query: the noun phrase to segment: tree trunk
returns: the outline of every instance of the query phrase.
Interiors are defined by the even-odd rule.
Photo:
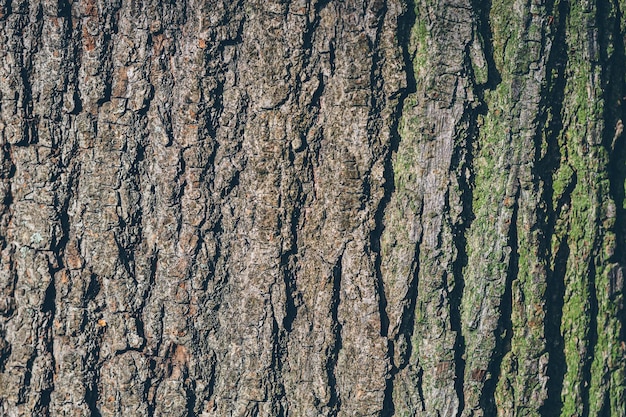
[[[509,416],[626,416],[626,344],[624,286],[626,258],[626,145],[624,139],[626,0],[531,0],[183,0],[0,0],[0,416],[425,416],[432,417]]]

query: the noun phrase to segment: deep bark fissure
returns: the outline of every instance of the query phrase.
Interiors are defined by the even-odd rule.
[[[275,352],[273,356],[276,366],[276,371],[274,376],[277,380],[277,388],[274,390],[277,397],[275,402],[279,403],[280,409],[277,415],[282,416],[286,413],[281,402],[285,402],[288,408],[287,398],[285,398],[285,389],[283,377],[283,373],[289,352],[288,347],[289,334],[293,331],[293,325],[298,313],[297,265],[298,254],[299,252],[298,240],[301,212],[304,205],[304,198],[301,187],[298,186],[298,194],[290,215],[291,244],[289,250],[281,255],[281,270],[285,294],[285,313],[281,324],[283,329],[280,329],[275,319],[273,331],[275,335],[274,346]]]
[[[156,360],[152,359],[149,362],[149,369],[151,377],[147,378],[143,386],[143,391],[142,393],[143,397],[146,401],[146,406],[148,417],[153,417],[155,412],[156,405],[154,392],[156,391],[156,387],[160,382],[160,378],[155,377],[156,373],[156,369],[157,365]]]
[[[43,301],[41,308],[42,312],[47,314],[54,318],[55,313],[56,309],[55,302],[56,296],[55,273],[55,269],[52,264],[48,264],[48,269],[50,276],[50,281],[46,290],[45,291]]]
[[[93,348],[88,351],[84,359],[85,371],[84,375],[85,391],[84,400],[91,413],[91,417],[101,417],[101,413],[98,405],[101,390],[100,367],[101,363],[100,354],[101,342],[97,339],[101,339],[101,335],[96,335],[92,340]]]
[[[71,160],[67,165],[71,168],[68,179],[66,189],[67,194],[64,197],[63,194],[55,195],[55,203],[59,204],[60,208],[56,213],[60,226],[61,236],[56,236],[56,242],[52,242],[52,246],[55,252],[56,261],[58,264],[57,270],[64,268],[63,256],[65,253],[67,245],[70,239],[70,217],[68,212],[70,207],[70,203],[75,197],[75,191],[78,187],[79,183],[79,165],[72,166]]]
[[[197,409],[197,403],[196,405],[197,400],[195,386],[195,381],[191,380],[188,375],[185,375],[185,390],[187,402],[186,406],[187,412],[187,417],[194,417],[198,415]]]
[[[623,69],[626,65],[626,57],[624,43],[624,35],[621,30],[620,23],[624,17],[617,0],[612,3],[616,13],[612,28],[608,28],[612,38],[613,54],[603,57],[606,64],[603,76],[604,80],[604,99],[606,104],[604,108],[605,127],[603,141],[609,155],[608,170],[608,176],[610,183],[610,194],[615,204],[615,224],[614,229],[617,243],[614,249],[614,253],[610,260],[622,264],[626,262],[626,211],[624,207],[626,175],[626,145],[623,132],[623,123],[626,119],[626,107],[623,103],[626,91]],[[603,28],[603,22],[598,18],[599,27]],[[606,47],[600,50],[605,52]]]
[[[11,345],[7,344],[8,343],[3,343],[3,344],[0,348],[0,373],[4,373],[6,369],[6,363],[9,358],[11,354]],[[6,338],[6,334],[4,329],[0,327],[0,336],[3,340],[4,339]]]
[[[602,122],[601,143],[607,153],[606,167],[608,180],[608,195],[614,208],[612,213],[603,213],[597,217],[595,227],[599,231],[592,245],[588,268],[589,272],[589,328],[586,337],[588,341],[587,350],[581,372],[583,376],[581,395],[583,403],[582,416],[586,417],[594,414],[603,415],[611,414],[608,398],[610,387],[605,388],[603,397],[598,408],[598,400],[590,394],[604,391],[595,384],[602,383],[610,386],[610,371],[606,369],[594,369],[595,362],[606,360],[613,362],[612,357],[602,359],[603,350],[608,348],[599,332],[612,332],[614,328],[598,328],[608,324],[603,317],[599,322],[600,314],[605,314],[611,305],[598,290],[605,292],[604,269],[601,258],[608,257],[607,262],[622,261],[624,252],[622,245],[618,244],[623,237],[621,228],[623,219],[623,190],[625,177],[622,169],[614,161],[621,159],[615,148],[621,134],[617,129],[623,129],[622,118],[625,110],[622,106],[624,83],[622,70],[624,63],[624,42],[620,26],[621,13],[618,2],[597,1],[594,26],[597,30],[597,42],[593,37],[589,42],[598,48],[599,62],[592,64],[592,71],[600,73],[602,108]],[[612,254],[607,254],[603,244],[606,234],[612,231],[616,233],[615,246]],[[597,192],[595,204],[599,207],[608,205],[600,193],[601,188]],[[614,220],[614,225],[605,231],[604,220],[612,216]]]
[[[544,223],[546,227],[545,236],[547,255],[553,259],[551,268],[547,269],[545,297],[546,301],[544,330],[547,350],[549,357],[546,373],[548,377],[547,388],[547,398],[539,410],[540,414],[545,417],[560,415],[563,405],[561,396],[566,371],[565,342],[561,329],[565,292],[565,278],[570,251],[566,235],[562,237],[555,254],[549,242],[554,238],[558,221],[564,206],[570,204],[570,197],[576,185],[576,174],[555,203],[554,194],[553,173],[560,168],[562,154],[559,145],[559,139],[564,126],[562,116],[567,78],[565,74],[569,59],[566,38],[566,21],[569,14],[569,4],[564,0],[550,5],[556,17],[552,15],[553,39],[552,50],[547,62],[547,83],[542,98],[545,102],[545,116],[547,124],[545,135],[547,146],[546,153],[543,159],[539,159],[536,167],[537,175],[544,184],[542,198],[546,205]],[[540,138],[540,133],[535,137]]]
[[[342,348],[342,325],[339,320],[339,305],[341,301],[341,286],[342,264],[343,254],[338,259],[332,271],[332,275],[333,291],[330,309],[333,323],[332,333],[334,338],[333,343],[329,348],[327,358],[326,369],[328,381],[328,386],[330,390],[330,399],[327,405],[330,410],[329,415],[336,417],[340,411],[342,399],[337,391],[336,368],[339,354]]]
[[[398,371],[395,368],[396,364],[392,364],[392,368],[386,382],[384,395],[383,406],[380,417],[392,417],[395,413],[395,408],[393,400],[393,380]],[[393,343],[390,341],[388,341],[388,354],[390,358],[393,358]]]
[[[86,289],[84,295],[84,306],[90,301],[95,300],[99,294],[102,288],[102,283],[100,278],[93,272],[89,274],[89,281]]]
[[[539,412],[544,417],[560,415],[563,405],[561,396],[566,368],[566,360],[564,350],[564,340],[561,330],[561,323],[563,312],[565,289],[564,281],[570,252],[567,242],[563,240],[560,245],[554,261],[554,268],[548,274],[546,293],[546,320],[545,324],[546,342],[549,359],[546,372],[548,377],[547,392],[547,397]]]
[[[285,314],[281,323],[284,330],[278,338],[277,342],[280,346],[278,357],[281,373],[288,354],[288,343],[289,335],[293,329],[293,324],[297,317],[301,298],[299,294],[297,285],[298,261],[300,249],[299,242],[300,229],[302,225],[301,217],[307,198],[301,181],[298,176],[296,198],[289,214],[290,228],[290,248],[281,254],[281,272],[283,280],[285,295]],[[307,19],[302,39],[303,68],[309,68],[313,52],[315,35],[320,23],[320,13],[329,1],[320,1],[314,4],[314,14],[312,20]],[[306,137],[319,116],[319,101],[324,91],[324,77],[320,74],[316,74],[319,84],[313,93],[307,106],[309,111],[313,114],[306,127],[304,132],[300,132],[301,147],[307,147]],[[302,80],[299,73],[296,77],[296,84],[295,91],[291,93],[294,99],[298,99],[302,92]],[[295,159],[295,153],[301,149],[289,149],[289,162],[293,167]],[[310,161],[305,162],[306,169],[310,169]],[[289,11],[289,4],[285,12],[285,20]],[[237,185],[239,182],[239,172],[236,176]],[[307,8],[311,7],[310,3],[307,3]],[[284,391],[284,384],[280,388]]]
[[[291,213],[288,213],[290,225],[290,242],[289,249],[281,254],[281,265],[284,287],[285,285],[286,309],[282,325],[287,333],[291,333],[293,323],[296,318],[298,311],[297,301],[298,295],[297,280],[298,258],[300,249],[298,240],[300,233],[302,211],[305,205],[306,196],[302,188],[302,184],[299,178],[296,181],[297,192],[291,208]],[[294,153],[290,148],[289,155],[289,162],[293,167],[294,159]],[[308,33],[313,33],[315,29],[311,29]],[[298,87],[298,91],[302,90]]]
[[[2,166],[0,166],[0,179],[4,186],[4,193],[0,207],[0,227],[5,227],[11,222],[12,214],[13,193],[11,187],[11,180],[15,174],[16,168],[11,155],[11,147],[7,144],[2,145]],[[4,234],[0,234],[0,251],[4,250],[8,245],[7,238]],[[9,315],[11,311],[6,311],[5,314]],[[18,278],[15,275],[14,281]],[[6,308],[10,310],[10,305]],[[14,287],[15,283],[11,286]]]
[[[388,333],[389,319],[386,313],[387,307],[381,268],[381,241],[385,226],[384,221],[385,209],[389,204],[396,190],[393,163],[393,156],[397,154],[401,138],[399,127],[406,98],[417,91],[417,85],[414,72],[413,59],[409,51],[410,33],[416,21],[415,5],[414,0],[407,0],[404,5],[406,9],[398,18],[398,42],[401,49],[407,86],[399,92],[393,120],[390,129],[390,143],[386,153],[384,167],[384,194],[378,206],[375,216],[376,227],[373,232],[371,242],[372,250],[377,254],[375,262],[375,269],[377,276],[379,297],[379,307],[381,314],[381,335],[387,337]],[[414,276],[407,295],[410,301],[402,313],[402,322],[398,334],[404,334],[408,346],[401,365],[394,363],[394,344],[397,340],[388,340],[388,355],[392,366],[386,381],[381,417],[394,416],[395,408],[393,400],[394,380],[397,373],[407,365],[407,357],[411,357],[411,345],[410,340],[413,330],[413,318],[417,294],[417,271]],[[416,252],[418,251],[419,245],[417,245]]]
[[[465,379],[465,357],[466,345],[462,330],[462,326],[460,308],[464,286],[462,276],[462,271],[467,265],[467,255],[465,251],[466,240],[464,235],[465,229],[457,237],[457,249],[459,253],[453,265],[453,274],[454,286],[453,291],[449,292],[451,329],[455,332],[454,356],[455,370],[455,379],[454,384],[459,402],[457,417],[460,417],[465,407],[464,383]]]
[[[46,389],[41,392],[41,395],[39,400],[39,404],[40,412],[43,413],[42,416],[47,417],[51,416],[50,415],[50,410],[51,394],[54,390],[54,387],[50,387],[49,389]]]
[[[583,365],[581,369],[582,377],[581,383],[582,413],[582,417],[594,417],[590,415],[590,390],[593,376],[592,371],[592,367],[596,353],[596,348],[598,341],[598,320],[599,308],[596,290],[596,273],[597,269],[595,264],[597,255],[594,252],[590,257],[588,268],[589,274],[588,290],[589,292],[589,311],[585,313],[589,314],[589,325],[585,339],[588,342],[585,348],[583,361]],[[600,247],[599,242],[594,242],[593,247]]]
[[[392,361],[392,368],[386,383],[385,395],[383,403],[383,410],[380,417],[390,417],[395,415],[395,405],[393,401],[394,380],[398,372],[406,368],[412,355],[413,347],[411,340],[415,330],[415,315],[418,293],[419,271],[417,259],[419,259],[419,249],[421,241],[416,244],[413,263],[410,269],[412,273],[406,296],[406,302],[402,310],[401,321],[398,331],[398,335],[395,340],[389,340],[388,347],[388,354]],[[393,362],[395,344],[402,335],[405,339],[406,349],[401,358],[402,362],[397,364]],[[422,385],[423,370],[421,368],[418,372],[417,390],[421,403],[421,411],[426,410]]]
[[[296,243],[292,249],[287,253],[283,254],[281,262],[283,266],[283,272],[282,272],[285,289],[286,307],[285,315],[283,319],[282,326],[287,333],[291,332],[293,323],[297,315],[297,310],[296,299],[297,295],[296,278],[296,272],[293,270],[296,269],[295,260],[298,251]],[[293,216],[295,218],[299,217],[299,210],[297,215],[295,209]],[[292,229],[297,228],[297,226],[292,224]],[[294,237],[294,241],[298,240],[295,234]]]
[[[486,82],[479,84],[471,61],[470,44],[466,45],[464,66],[472,82],[472,88],[478,99],[466,112],[464,117],[468,119],[468,129],[463,140],[456,140],[450,168],[450,172],[457,172],[457,178],[460,189],[462,208],[459,222],[452,225],[453,242],[457,253],[452,266],[453,290],[447,293],[450,309],[450,320],[451,328],[455,332],[454,357],[455,378],[454,385],[459,404],[456,416],[460,417],[464,414],[466,406],[465,393],[466,353],[466,344],[461,313],[461,308],[465,286],[464,271],[468,266],[469,260],[467,234],[475,217],[473,210],[475,179],[475,173],[473,168],[474,152],[477,148],[480,131],[478,119],[489,112],[488,104],[484,98],[486,90],[495,90],[503,80],[495,63],[494,52],[493,35],[490,16],[492,8],[492,0],[481,1],[470,0],[477,31],[481,39],[472,39],[472,42],[480,42],[487,69]],[[484,411],[490,411],[485,407],[486,399],[492,402],[498,378],[494,374],[492,387],[486,380],[481,394],[480,403]],[[499,326],[505,313],[501,311]],[[450,207],[447,196],[446,212]],[[501,299],[506,300],[507,290]],[[491,371],[491,365],[487,371]]]
[[[494,58],[493,31],[492,31],[490,15],[492,7],[492,0],[471,0],[472,8],[476,13],[477,28],[482,39],[482,46],[487,65],[487,82],[483,85],[476,85],[476,89],[482,96],[482,91],[487,90],[494,90],[502,81],[500,73],[496,65]]]
[[[614,103],[618,105],[616,111],[621,125],[616,124],[609,160],[609,173],[611,194],[616,206],[615,223],[614,231],[616,235],[615,256],[615,261],[622,265],[626,264],[626,210],[625,206],[626,198],[626,145],[625,136],[623,132],[626,119],[626,106],[624,102],[626,98],[626,81],[623,74],[620,70],[626,66],[625,37],[626,33],[622,32],[620,24],[625,17],[619,2],[615,0],[614,5],[616,12],[614,32],[614,45],[615,51],[612,56],[613,64],[610,68],[615,71],[612,78],[614,84],[613,91],[618,95]],[[626,312],[624,308],[624,300],[626,289],[622,281],[621,288],[616,288],[615,297],[620,296],[616,293],[621,293],[621,299],[618,305],[618,318],[620,318],[620,332],[618,340],[623,344],[623,351],[626,351]]]
[[[519,269],[519,263],[518,218],[520,202],[521,186],[518,181],[516,188],[507,241],[507,245],[511,248],[509,262],[504,284],[504,290],[499,305],[499,314],[498,325],[495,330],[495,348],[490,359],[485,375],[484,385],[480,398],[481,409],[485,411],[486,415],[497,415],[497,408],[495,397],[495,393],[502,371],[502,363],[504,358],[512,349],[511,343],[513,338],[513,322],[512,317],[513,307],[513,282],[518,279]]]
[[[125,242],[119,240],[121,236],[117,235],[115,241],[119,254],[119,260],[121,265],[124,269],[126,273],[129,277],[134,279],[136,275],[135,272],[135,266],[134,251],[126,249]]]
[[[383,156],[384,164],[384,191],[383,196],[374,214],[374,228],[370,233],[370,246],[375,255],[375,262],[374,269],[376,278],[375,287],[378,299],[380,319],[380,335],[385,338],[388,332],[389,320],[387,313],[387,302],[381,269],[381,240],[384,228],[384,209],[390,200],[394,190],[393,174],[389,169],[391,163],[394,147],[397,151],[400,138],[397,129],[399,109],[403,102],[402,97],[405,92],[401,91],[399,102],[394,113],[396,119],[391,124],[390,143]],[[385,104],[385,97],[377,97],[377,92],[380,88],[381,58],[379,52],[380,34],[387,10],[386,2],[382,7],[378,20],[375,39],[372,46],[373,53],[370,71],[370,95],[371,105],[368,120],[368,131],[376,132],[380,130],[380,124],[377,116]],[[363,195],[363,200],[369,199],[371,195],[371,171],[365,175]]]
[[[464,383],[466,347],[461,315],[461,305],[463,297],[464,285],[463,272],[468,265],[467,240],[466,234],[472,223],[473,194],[471,184],[471,178],[464,174],[469,173],[473,158],[471,150],[478,134],[477,121],[477,111],[470,113],[470,129],[462,146],[457,147],[451,163],[451,171],[457,172],[461,195],[462,208],[460,222],[452,225],[452,235],[457,254],[452,265],[452,274],[453,284],[452,291],[447,292],[450,308],[450,325],[455,334],[454,356],[455,368],[455,388],[459,401],[457,416],[461,415],[465,407]],[[449,211],[449,193],[446,197],[446,207]],[[444,282],[444,287],[449,288],[448,282]]]

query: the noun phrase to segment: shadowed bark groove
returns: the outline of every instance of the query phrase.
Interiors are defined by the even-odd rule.
[[[545,130],[541,133],[546,142],[546,152],[539,167],[539,175],[545,183],[543,200],[546,204],[546,236],[554,240],[559,239],[557,234],[560,226],[557,220],[564,207],[571,205],[571,193],[575,184],[575,178],[563,190],[556,190],[552,175],[560,166],[563,153],[559,146],[559,136],[563,127],[562,112],[566,79],[565,74],[568,56],[565,27],[569,7],[567,2],[559,1],[552,6],[554,33],[554,49],[548,63],[549,72],[545,96],[547,104]],[[545,323],[546,345],[550,360],[547,365],[548,382],[547,387],[547,398],[543,406],[539,410],[542,416],[560,415],[563,405],[560,394],[566,370],[563,336],[561,332],[565,289],[564,282],[567,266],[567,259],[571,255],[566,241],[560,240],[550,245],[547,250],[550,254],[550,268],[547,275],[546,286],[546,319]]]
[[[387,303],[384,282],[381,269],[382,257],[381,251],[384,227],[384,213],[395,191],[395,178],[393,168],[393,155],[397,154],[401,136],[399,131],[400,117],[396,117],[392,125],[391,141],[388,156],[385,163],[385,194],[377,211],[377,241],[371,247],[378,253],[376,268],[380,282],[379,290],[383,301],[380,305],[382,315],[384,313],[385,320],[381,322],[381,334],[388,338],[388,352],[391,362],[391,367],[386,384],[384,401],[381,416],[392,416],[395,412],[395,407],[393,402],[394,384],[395,377],[399,370],[405,367],[407,355],[410,355],[410,345],[398,346],[398,338],[402,337],[405,342],[410,339],[413,327],[413,317],[409,314],[414,311],[416,294],[414,286],[408,290],[412,295],[407,296],[411,300],[408,309],[409,315],[401,326],[400,333],[394,338],[389,338],[389,319],[387,315]],[[395,113],[399,115],[409,94],[414,93],[416,89],[415,77],[412,60],[409,49],[410,36],[411,30],[415,24],[415,6],[413,1],[408,1],[403,7],[402,13],[398,18],[397,36],[401,50],[403,68],[406,73],[406,86],[399,95],[397,107]]]

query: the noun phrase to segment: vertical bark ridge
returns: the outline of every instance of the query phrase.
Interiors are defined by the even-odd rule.
[[[543,145],[536,141],[539,120],[544,112],[541,97],[552,41],[546,34],[550,29],[545,3],[492,2],[491,12],[495,61],[501,81],[493,90],[484,92],[488,112],[479,123],[481,127],[474,167],[476,171],[473,208],[475,217],[469,230],[468,245],[470,249],[463,305],[463,313],[467,344],[466,381],[467,415],[489,415],[497,410],[503,415],[534,415],[535,411],[525,409],[528,402],[541,403],[545,398],[545,366],[547,359],[543,330],[545,281],[547,266],[543,230],[537,225],[541,218],[540,198],[543,185],[536,175],[534,166]],[[484,300],[477,300],[477,294],[485,294]]]
[[[598,29],[595,23],[597,9],[592,5],[572,5],[568,23],[568,33],[572,71],[566,86],[566,92],[576,88],[578,93],[569,95],[575,102],[569,102],[564,111],[565,126],[564,131],[568,138],[566,146],[572,169],[576,174],[577,181],[572,193],[572,199],[568,240],[571,253],[565,278],[565,298],[562,329],[564,337],[567,371],[564,378],[562,415],[582,411],[584,416],[591,412],[591,393],[595,384],[594,380],[599,376],[593,369],[594,351],[598,346],[597,318],[599,305],[596,290],[605,271],[604,244],[605,229],[602,224],[606,207],[612,205],[612,201],[602,194],[608,185],[608,179],[604,171],[609,156],[601,143],[605,127],[601,116],[605,103],[601,94],[601,75],[599,66],[601,45],[598,39]]]
[[[621,11],[619,5],[614,2],[601,2],[597,4],[596,24],[598,28],[599,60],[601,67],[601,75],[602,97],[604,105],[601,111],[604,122],[602,134],[602,144],[608,154],[605,167],[608,179],[608,201],[603,201],[603,211],[601,221],[603,234],[597,261],[597,277],[594,283],[596,312],[596,334],[593,359],[590,370],[592,375],[589,391],[589,415],[618,415],[626,410],[624,403],[625,394],[623,381],[624,369],[623,349],[620,344],[623,323],[619,319],[622,302],[619,293],[623,291],[618,283],[616,278],[623,262],[617,250],[619,235],[619,212],[616,206],[623,205],[623,198],[617,188],[624,185],[623,175],[614,171],[614,160],[617,156],[615,146],[622,133],[623,106],[618,97],[623,97],[623,75],[614,76],[615,65],[623,65],[624,59],[623,34],[620,27]]]
[[[420,1],[415,5],[416,19],[409,45],[411,51],[417,89],[405,101],[400,129],[401,139],[394,161],[395,189],[387,210],[383,240],[383,265],[390,321],[389,337],[394,341],[394,351],[401,353],[395,361],[402,365],[394,379],[394,406],[397,414],[415,413],[422,409],[428,415],[457,415],[463,403],[462,383],[454,378],[463,355],[455,317],[456,306],[451,294],[459,295],[462,284],[456,271],[458,235],[466,216],[464,184],[468,175],[464,161],[472,134],[473,114],[478,106],[474,90],[473,66],[486,72],[486,60],[479,39],[473,36],[477,31],[476,14],[469,3],[448,2],[439,5]],[[416,324],[413,331],[407,330],[404,324],[407,317]]]

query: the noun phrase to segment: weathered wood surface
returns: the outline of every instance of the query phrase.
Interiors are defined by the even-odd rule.
[[[626,340],[624,303],[626,150],[624,136],[626,1],[418,0],[237,0],[130,1],[0,0],[0,415],[7,416],[544,416],[626,416]]]

